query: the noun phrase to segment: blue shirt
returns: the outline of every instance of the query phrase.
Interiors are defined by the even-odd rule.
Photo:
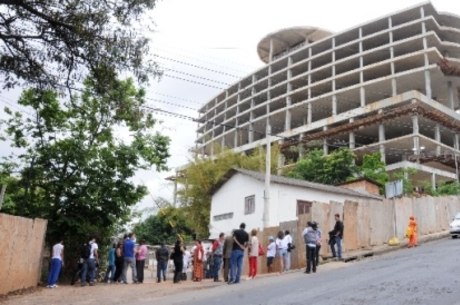
[[[111,247],[108,253],[108,262],[109,266],[111,266],[115,264],[115,248]]]
[[[134,242],[130,239],[126,239],[123,246],[123,256],[125,257],[134,258],[134,250],[135,246]]]

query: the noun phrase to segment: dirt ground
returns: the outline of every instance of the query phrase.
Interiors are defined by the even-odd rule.
[[[109,304],[113,305],[120,304],[135,304],[140,301],[160,299],[174,293],[207,288],[225,285],[224,283],[216,283],[208,279],[201,282],[185,281],[178,284],[173,284],[171,280],[165,282],[159,283],[152,279],[146,279],[143,284],[111,284],[99,283],[94,286],[88,286],[82,287],[77,284],[73,286],[64,284],[52,289],[44,287],[40,287],[15,295],[10,295],[0,299],[0,305],[38,305],[43,304],[49,305],[66,304],[70,305],[103,304]]]

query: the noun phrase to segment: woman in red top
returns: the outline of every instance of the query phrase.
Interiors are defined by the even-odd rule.
[[[204,250],[202,244],[200,240],[196,240],[195,249],[193,253],[193,275],[192,277],[193,281],[200,281],[203,279],[204,275],[204,269],[203,265],[204,255]]]

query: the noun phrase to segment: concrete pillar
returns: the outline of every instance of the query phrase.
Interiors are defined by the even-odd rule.
[[[332,116],[338,115],[337,114],[337,96],[334,94],[332,97]],[[332,89],[335,90],[335,89],[336,88]]]
[[[287,131],[291,130],[291,110],[289,109],[287,109],[285,115],[285,131]],[[286,107],[292,106],[291,105],[291,98],[289,95],[286,99]]]
[[[386,161],[385,146],[383,143],[385,140],[385,129],[383,124],[379,124],[378,131],[379,129],[379,149],[381,156],[381,160],[384,164]]]
[[[300,144],[298,146],[299,155],[299,159],[301,159],[305,154],[305,149],[303,144],[302,143],[303,137],[303,133],[299,135],[299,142]]]
[[[355,134],[353,131],[349,133],[349,147],[350,149],[354,149],[355,147]],[[355,119],[351,118],[349,120],[350,123],[353,123]]]
[[[286,159],[283,153],[279,153],[277,163],[277,175],[281,175],[282,173],[282,168],[284,167]],[[279,142],[280,147],[283,143],[283,141],[279,141]]]
[[[224,124],[223,128],[221,142],[221,148],[224,149],[226,145],[225,141],[225,137],[226,127]]]
[[[425,69],[424,73],[425,79],[425,95],[429,98],[431,99],[432,97],[431,78],[430,71],[428,68],[429,64],[429,60],[427,51],[428,47],[428,44],[426,36],[423,36],[423,47],[425,51],[424,56],[424,63]],[[422,35],[426,35],[426,23],[422,21]],[[421,17],[424,18],[424,10],[422,6],[421,9]]]
[[[250,115],[249,125],[248,132],[248,143],[252,143],[254,140],[254,134],[253,125],[254,115],[253,110],[251,110]],[[255,103],[253,99],[251,99],[251,109],[253,109],[255,105]]]
[[[273,59],[273,39],[270,39],[269,50],[269,63],[271,63]]]
[[[459,150],[460,145],[459,142],[459,134],[455,134],[454,137],[454,148],[457,150]]]
[[[397,94],[397,84],[395,76],[395,65],[393,60],[394,58],[394,47],[392,46],[393,40],[392,20],[392,17],[388,17],[388,25],[390,30],[389,33],[389,44],[391,45],[390,50],[391,65],[390,63],[391,71],[391,82],[392,96],[396,96]]]
[[[233,148],[234,148],[238,147],[238,134],[239,132],[238,127],[236,127],[234,133],[234,141]]]
[[[454,93],[453,88],[452,81],[448,81],[447,83],[448,91],[448,103],[449,107],[453,110],[455,110]]]
[[[335,54],[335,38],[333,37],[331,41],[332,52],[331,56],[332,66],[332,90],[333,94],[332,99],[332,106],[331,104],[332,112],[332,116],[335,116],[337,113],[337,97],[335,92],[336,90],[336,82],[335,75],[336,77]]]
[[[309,58],[307,71],[308,75],[307,79],[308,81],[308,85],[307,96],[308,100],[310,100],[312,96],[311,91],[311,69],[312,63],[311,65],[312,50],[310,47],[308,50],[308,58]]]
[[[328,147],[327,138],[323,138],[323,153],[324,155],[328,155]],[[324,126],[323,129],[325,131],[327,130],[327,126]]]
[[[435,189],[436,189],[436,174],[434,173],[433,172],[431,178],[432,188]]]
[[[420,161],[419,159],[420,157],[420,145],[419,140],[420,142],[419,135],[419,131],[418,116],[419,115],[415,114],[412,116],[413,134],[413,149],[415,156],[416,154],[417,163],[421,162]]]
[[[437,156],[441,155],[441,146],[439,144],[441,141],[440,124],[436,122],[434,132],[434,136],[436,143],[436,153],[435,151],[436,156]]]
[[[312,105],[313,104],[309,103],[307,105],[307,124],[311,124],[312,122]]]

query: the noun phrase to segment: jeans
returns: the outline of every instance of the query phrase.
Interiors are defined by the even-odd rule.
[[[157,281],[160,282],[163,277],[163,280],[166,281],[166,277],[167,263],[169,262],[165,261],[158,261],[157,264]]]
[[[51,261],[50,272],[49,270],[48,279],[48,285],[51,286],[56,284],[59,276],[62,265],[62,261],[61,260],[57,258],[53,258]]]
[[[310,273],[311,270],[313,270],[313,272],[316,272],[316,247],[313,246],[313,247],[306,245],[306,260],[307,264],[306,269],[306,273]]]
[[[136,260],[136,262],[137,282],[142,283],[143,283],[144,278],[144,274],[145,260]]]
[[[337,236],[335,236],[333,241],[331,244],[331,250],[333,257],[338,257],[340,260],[342,257],[342,241],[341,237]],[[335,245],[337,245],[337,252],[336,254]]]
[[[132,273],[132,278],[133,282],[137,282],[137,276],[135,262],[135,258],[133,257],[124,257],[124,262],[122,276],[122,281],[125,283],[127,283],[127,273],[128,267],[131,267]]]
[[[219,277],[219,272],[221,268],[222,262],[222,256],[218,255],[214,255],[213,262],[213,271],[212,276],[213,274],[213,279],[217,281]]]
[[[105,276],[104,281],[104,282],[108,282],[110,280],[112,282],[113,282],[115,275],[115,265],[108,265]]]
[[[95,282],[96,268],[96,261],[93,257],[92,259],[85,259],[82,265],[82,270],[80,279],[82,285],[86,285],[87,273],[89,273],[89,278],[90,284]]]
[[[242,269],[243,267],[243,263],[244,251],[242,250],[236,249],[238,250],[233,250],[231,256],[231,263],[230,261],[231,272],[229,280],[230,282],[239,283]]]

